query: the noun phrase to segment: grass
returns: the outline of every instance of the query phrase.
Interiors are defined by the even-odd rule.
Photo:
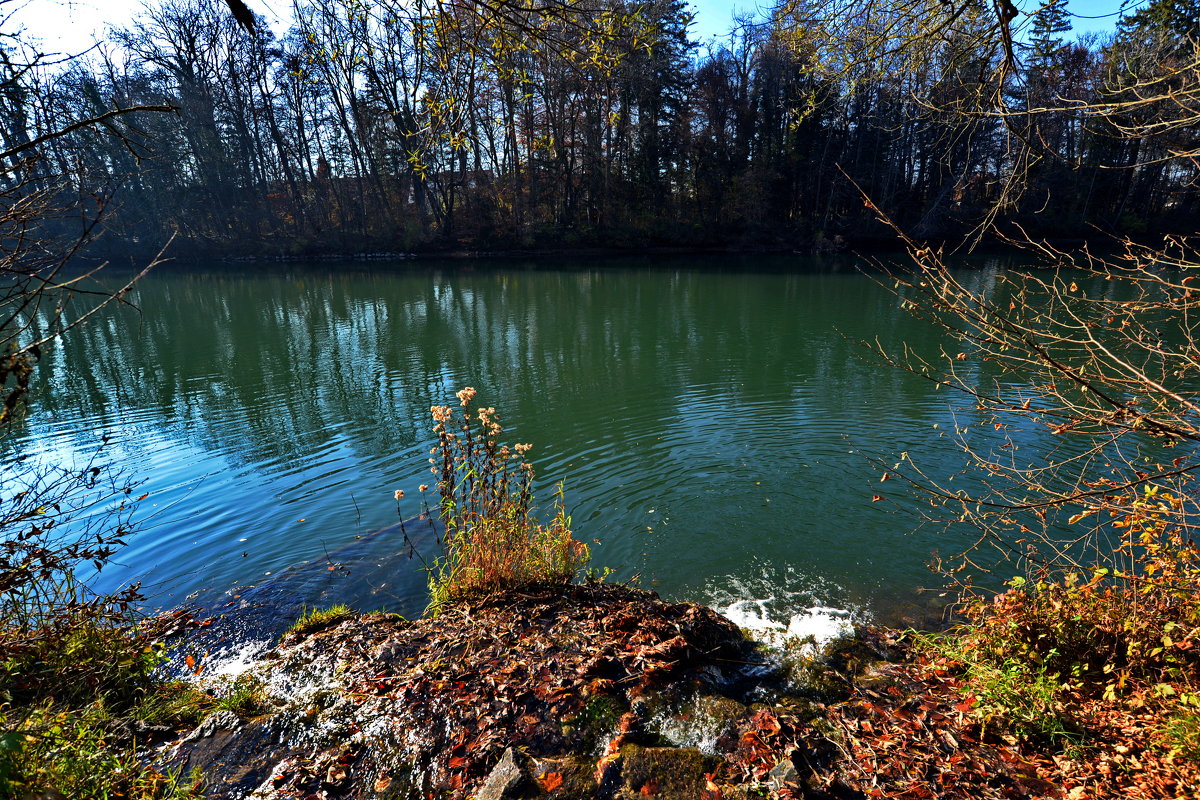
[[[241,674],[233,681],[227,692],[217,698],[215,703],[216,709],[232,712],[240,717],[247,718],[260,715],[269,710],[264,686],[258,678],[248,674]]]
[[[310,610],[306,609],[302,614],[289,628],[284,635],[306,635],[325,628],[351,617],[355,612],[349,607],[343,604],[338,604],[323,610],[314,608]]]
[[[132,712],[133,717],[149,725],[196,725],[218,707],[216,698],[211,694],[200,689],[192,682],[180,680],[165,680],[143,698]]]
[[[131,800],[188,800],[202,796],[200,777],[195,774],[184,777],[163,773],[145,764],[135,742],[115,731],[115,718],[102,702],[80,709],[63,710],[49,703],[30,709],[15,720],[7,716],[2,717],[7,732],[0,739],[0,798],[46,797],[93,798],[127,798]]]
[[[566,513],[560,483],[549,522],[537,521],[533,507],[533,466],[525,459],[531,444],[504,445],[499,442],[503,430],[494,407],[471,409],[476,392],[469,386],[457,393],[461,407],[458,411],[446,405],[431,408],[438,442],[431,452],[432,471],[438,475],[439,512],[445,527],[445,552],[430,571],[431,612],[462,598],[530,585],[569,583],[588,562],[588,547],[573,537],[570,518]]]
[[[1200,761],[1200,714],[1197,710],[1180,708],[1167,715],[1158,726],[1158,732],[1166,749],[1171,756]]]
[[[913,634],[918,647],[937,658],[955,665],[964,673],[965,683],[974,700],[971,710],[983,727],[1008,733],[1020,739],[1063,749],[1078,743],[1079,735],[1060,696],[1061,688],[1059,676],[1050,673],[1044,665],[1014,658],[991,659],[967,637],[956,634]]]

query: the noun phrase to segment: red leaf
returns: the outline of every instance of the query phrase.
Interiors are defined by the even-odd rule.
[[[769,710],[763,709],[758,712],[753,716],[752,720],[758,729],[770,735],[779,733],[781,727],[776,717]]]
[[[651,797],[657,794],[659,787],[659,781],[655,779],[651,779],[642,785],[639,790],[639,794],[647,797]]]
[[[553,792],[562,786],[565,781],[561,772],[548,772],[537,779],[544,791],[548,792]]]

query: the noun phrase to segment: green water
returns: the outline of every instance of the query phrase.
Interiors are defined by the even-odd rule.
[[[75,333],[39,365],[33,412],[18,435],[4,445],[60,460],[83,458],[107,434],[106,459],[143,480],[142,531],[98,579],[102,589],[142,576],[153,600],[164,604],[261,580],[301,561],[319,561],[398,519],[393,491],[406,490],[405,516],[417,513],[416,486],[429,481],[430,404],[452,402],[454,390],[471,384],[483,403],[500,408],[513,441],[531,441],[543,497],[562,479],[578,536],[592,545],[594,563],[672,598],[722,604],[741,598],[788,598],[790,603],[893,610],[912,602],[915,587],[937,583],[923,565],[945,542],[929,531],[915,531],[903,498],[872,503],[883,487],[868,455],[892,458],[905,450],[936,472],[953,471],[962,461],[944,433],[963,421],[952,399],[917,378],[870,362],[858,339],[931,351],[939,344],[934,332],[899,309],[895,297],[845,262],[796,258],[726,261],[688,258],[536,264],[407,262],[379,265],[339,264],[162,269],[142,280],[134,299],[141,312],[117,311]],[[404,613],[418,613],[426,602],[421,558],[435,555],[436,541],[419,535],[414,555],[392,531],[353,551],[348,586]]]

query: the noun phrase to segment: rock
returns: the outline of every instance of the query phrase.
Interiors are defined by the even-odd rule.
[[[772,792],[778,792],[788,786],[798,786],[801,782],[801,778],[790,757],[785,757],[769,772],[767,780]]]
[[[621,797],[630,798],[655,797],[665,800],[693,800],[704,796],[706,789],[706,773],[714,772],[719,762],[717,758],[707,755],[695,748],[653,747],[643,747],[636,745],[627,745],[621,749]]]
[[[205,796],[211,800],[219,798],[242,797],[269,779],[275,772],[275,767],[291,750],[281,742],[281,730],[277,722],[259,721],[244,723],[233,713],[222,711],[211,715],[196,729],[172,748],[163,760],[164,765],[185,775],[194,769],[204,774],[208,787]]]
[[[251,797],[267,800],[327,795],[360,800],[415,800],[436,792],[450,800],[513,800],[538,797],[568,800],[657,796],[663,800],[700,798],[721,754],[738,746],[739,721],[750,709],[712,689],[685,718],[700,725],[673,738],[656,729],[701,688],[721,683],[723,664],[742,662],[746,645],[737,629],[708,609],[667,602],[627,587],[589,586],[536,588],[478,599],[449,608],[439,617],[402,624],[379,617],[358,617],[309,637],[281,644],[248,670],[262,693],[263,713],[247,721],[225,711],[213,715],[187,738],[159,755],[158,766],[206,776],[208,800]]]
[[[588,755],[572,755],[538,759],[532,773],[545,792],[556,800],[593,800],[601,794],[595,780],[596,758]]]
[[[510,746],[504,752],[500,760],[488,776],[476,796],[476,800],[515,800],[530,783],[529,775],[522,760]]]
[[[220,732],[236,731],[241,725],[241,720],[234,712],[222,710],[212,713],[205,718],[202,723],[184,738],[181,743],[185,743],[212,737]]]

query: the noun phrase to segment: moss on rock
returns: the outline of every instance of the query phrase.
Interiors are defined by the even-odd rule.
[[[701,752],[698,748],[648,747],[630,744],[623,747],[620,752],[621,757],[619,798],[633,799],[651,796],[667,800],[692,800],[705,795],[707,776],[715,772],[719,763],[719,759]]]

